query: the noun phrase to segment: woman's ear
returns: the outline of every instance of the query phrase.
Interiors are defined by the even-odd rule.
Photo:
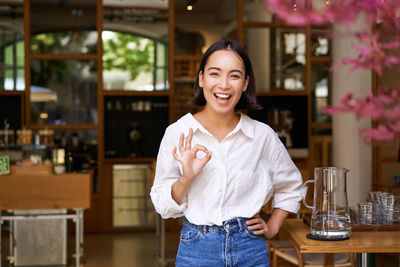
[[[198,75],[199,81],[199,87],[203,87],[203,73],[201,70]]]
[[[249,81],[249,76],[247,76],[246,80],[244,82],[242,92],[245,92],[247,89]]]

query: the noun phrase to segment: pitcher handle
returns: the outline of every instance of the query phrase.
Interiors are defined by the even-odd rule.
[[[308,205],[306,202],[306,197],[307,191],[303,199],[303,203],[307,208],[312,209],[313,209],[313,206]],[[311,183],[315,183],[315,180],[308,180],[303,184],[307,189],[307,184]]]

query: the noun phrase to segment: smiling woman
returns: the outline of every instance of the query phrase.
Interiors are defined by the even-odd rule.
[[[202,107],[201,111],[194,114],[187,114],[168,127],[162,140],[157,158],[155,178],[151,193],[152,201],[157,212],[164,218],[185,216],[184,222],[181,232],[180,242],[176,259],[176,267],[200,266],[223,266],[227,265],[269,267],[267,246],[263,237],[271,238],[276,235],[289,213],[298,211],[303,189],[301,175],[279,138],[269,126],[251,119],[237,109],[257,109],[254,74],[250,60],[244,48],[238,42],[221,40],[211,45],[203,55],[196,78],[194,103]],[[273,210],[267,223],[259,215],[261,208],[273,197]]]

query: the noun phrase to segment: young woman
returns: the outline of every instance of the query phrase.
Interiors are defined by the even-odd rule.
[[[167,128],[160,146],[157,162],[155,179],[151,192],[151,197],[157,212],[164,218],[185,216],[175,266],[184,267],[205,266],[209,267],[236,266],[242,267],[269,266],[267,245],[263,237],[270,238],[276,235],[289,213],[298,211],[303,189],[301,175],[274,131],[266,124],[256,121],[237,111],[239,109],[257,109],[254,74],[247,53],[236,41],[219,41],[210,46],[203,56],[196,79],[194,104],[204,106],[202,110],[194,115],[187,114]],[[273,195],[273,211],[267,223],[258,215],[263,205],[267,203]]]

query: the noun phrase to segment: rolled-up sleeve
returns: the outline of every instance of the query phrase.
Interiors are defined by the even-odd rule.
[[[154,183],[151,189],[150,196],[156,211],[160,214],[162,218],[175,218],[183,216],[188,203],[185,199],[179,206],[172,197],[171,193],[172,191],[172,186],[181,175],[178,162],[173,158],[172,151],[174,146],[176,146],[174,138],[179,138],[179,134],[175,135],[173,130],[170,125],[167,129],[161,142],[157,159]]]
[[[302,177],[300,172],[290,157],[286,149],[285,149],[282,144],[282,148],[278,154],[278,157],[276,162],[276,166],[272,180],[274,192],[274,197],[272,203],[272,208],[277,208],[288,211],[288,212],[297,213],[300,208],[300,202],[304,196],[304,189]]]

